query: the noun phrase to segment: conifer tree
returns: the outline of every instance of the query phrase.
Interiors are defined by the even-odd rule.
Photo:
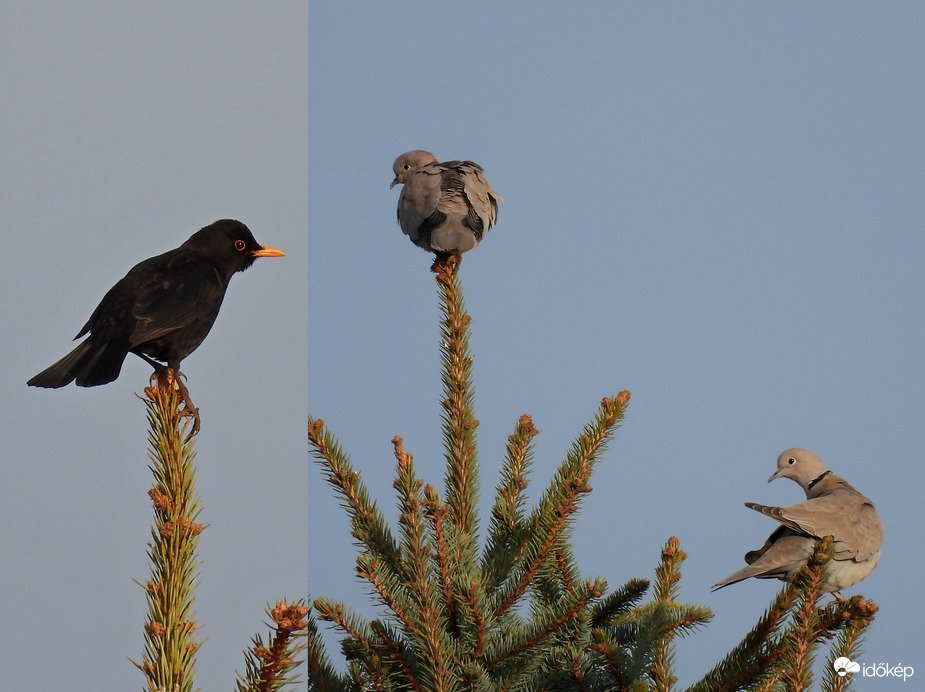
[[[581,575],[572,547],[574,517],[591,488],[589,479],[624,416],[630,396],[626,391],[603,399],[533,508],[525,498],[538,431],[529,415],[522,416],[509,436],[483,546],[479,547],[477,503],[480,482],[476,438],[478,422],[473,409],[469,325],[458,280],[459,256],[434,263],[441,313],[442,436],[447,464],[442,493],[415,474],[413,458],[398,435],[393,439],[399,519],[393,532],[351,461],[323,420],[309,417],[308,436],[313,456],[347,511],[358,548],[356,575],[368,584],[381,618],[365,620],[344,604],[315,598],[308,621],[307,650],[309,689],[324,692],[397,691],[434,692],[678,690],[673,658],[676,636],[694,632],[713,617],[706,607],[678,602],[683,551],[673,536],[662,548],[653,583],[637,577],[608,592],[606,580]],[[732,652],[688,690],[701,692],[744,689],[803,690],[812,682],[812,657],[821,641],[836,636],[830,657],[849,656],[877,608],[859,597],[819,609],[821,571],[831,552],[831,542],[821,544],[797,584],[787,584],[764,617]],[[334,664],[320,636],[319,623],[330,622],[340,631],[346,672]],[[846,679],[829,672],[825,689],[840,690]]]
[[[196,553],[199,535],[205,527],[197,521],[201,510],[200,499],[196,490],[193,440],[186,434],[188,428],[174,383],[167,377],[146,389],[144,398],[149,422],[149,460],[154,482],[148,493],[154,507],[155,521],[152,527],[148,553],[151,562],[149,579],[143,584],[149,606],[145,624],[145,648],[141,662],[134,662],[145,676],[150,692],[193,692],[196,655],[203,641],[197,633],[201,626],[195,619],[194,607],[199,565]],[[301,602],[291,604],[281,601],[267,611],[273,622],[272,642],[267,646],[257,634],[251,648],[245,652],[245,674],[239,675],[238,692],[268,692],[281,690],[297,681],[296,668],[300,662],[297,656],[303,648],[308,608]]]

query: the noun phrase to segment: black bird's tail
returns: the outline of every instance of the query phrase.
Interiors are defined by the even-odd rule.
[[[102,385],[115,380],[120,373],[122,364],[127,353],[125,347],[109,342],[95,345],[91,336],[64,357],[29,380],[26,385],[47,388],[61,388],[75,380],[78,386],[87,387]]]

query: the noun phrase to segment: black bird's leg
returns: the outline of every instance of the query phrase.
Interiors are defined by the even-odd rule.
[[[200,431],[200,418],[198,409],[193,403],[190,397],[187,387],[183,381],[184,375],[178,369],[168,368],[171,372],[175,373],[175,380],[178,392],[184,403],[184,408],[180,411],[181,415],[193,418],[193,425],[185,441],[188,441]]]
[[[167,387],[175,385],[185,407],[179,412],[183,416],[194,418],[192,428],[186,438],[187,442],[200,431],[200,420],[198,408],[193,403],[183,379],[184,376],[177,367],[166,366],[140,353],[135,353],[155,369],[151,379],[156,378],[159,387]]]

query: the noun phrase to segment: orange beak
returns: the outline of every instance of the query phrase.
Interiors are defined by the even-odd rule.
[[[279,257],[286,256],[284,252],[275,248],[267,246],[263,246],[258,250],[253,252],[252,255],[255,257]]]

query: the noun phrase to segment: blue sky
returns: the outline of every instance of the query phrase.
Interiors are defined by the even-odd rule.
[[[306,4],[198,3],[36,3],[13,1],[0,7],[0,146],[4,173],[0,196],[7,251],[2,254],[3,325],[2,435],[5,443],[0,502],[0,542],[3,546],[0,689],[141,689],[145,681],[128,659],[139,660],[143,649],[144,591],[132,581],[148,579],[146,549],[152,516],[144,405],[134,396],[146,386],[151,368],[130,355],[117,382],[99,388],[29,389],[25,380],[62,356],[105,292],[137,262],[178,246],[200,227],[225,216],[243,220],[261,243],[285,249],[287,258],[262,260],[232,280],[221,312],[206,342],[183,363],[191,395],[201,411],[202,430],[196,441],[201,520],[209,525],[201,536],[196,619],[203,624],[197,683],[204,690],[231,689],[253,633],[264,631],[265,603],[305,596],[307,531],[305,434],[307,322],[307,33]]]
[[[441,485],[437,303],[429,256],[406,240],[394,221],[398,189],[389,190],[393,158],[414,147],[431,150],[442,160],[465,158],[481,163],[494,187],[506,198],[497,225],[462,264],[461,279],[470,313],[484,508],[489,506],[506,437],[522,413],[531,413],[539,430],[533,493],[540,492],[602,397],[628,388],[633,395],[626,419],[596,473],[577,525],[577,554],[585,575],[606,577],[613,588],[633,577],[651,577],[663,541],[677,534],[687,555],[681,599],[708,605],[716,615],[704,634],[680,641],[677,658],[682,682],[694,681],[739,640],[777,593],[777,583],[754,580],[711,594],[710,585],[741,566],[743,553],[760,545],[775,526],[741,503],[790,504],[804,499],[791,482],[765,483],[781,450],[806,446],[875,501],[887,530],[882,562],[866,581],[847,592],[867,595],[882,607],[865,643],[865,659],[925,667],[919,626],[925,612],[915,597],[925,562],[915,550],[925,517],[920,501],[925,327],[921,318],[925,161],[924,7],[911,3],[531,3],[314,3],[309,14],[309,411],[329,423],[389,518],[395,519],[391,438],[401,434],[424,480]],[[348,522],[315,466],[309,472],[309,581],[313,596],[331,596],[371,615],[362,586],[354,580]]]

